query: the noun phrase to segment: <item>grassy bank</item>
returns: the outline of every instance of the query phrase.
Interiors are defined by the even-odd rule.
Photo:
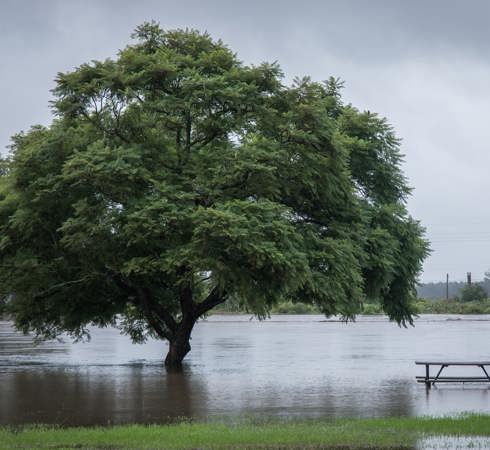
[[[429,436],[490,436],[490,415],[467,415],[454,418],[399,418],[377,419],[344,419],[332,421],[282,422],[254,423],[247,421],[231,425],[220,423],[182,423],[164,426],[149,426],[137,425],[112,427],[78,428],[29,427],[14,429],[4,428],[0,429],[0,448],[10,449],[27,448],[69,448],[166,449],[180,449],[279,448],[283,449],[302,448],[335,448],[339,449],[378,448],[412,448],[417,439]]]

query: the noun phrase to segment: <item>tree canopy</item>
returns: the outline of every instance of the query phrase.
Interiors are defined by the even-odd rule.
[[[167,366],[178,366],[190,349],[189,337],[197,319],[231,297],[262,318],[279,299],[315,303],[324,314],[354,318],[367,298],[378,300],[389,317],[400,324],[411,323],[416,279],[429,248],[419,223],[408,215],[405,204],[410,191],[401,168],[400,142],[386,119],[343,103],[341,96],[342,83],[333,78],[318,83],[305,76],[286,86],[278,64],[245,65],[227,46],[196,30],[163,31],[156,23],[144,23],[131,36],[137,41],[120,51],[117,58],[87,63],[68,73],[59,73],[56,79],[53,122],[49,127],[36,126],[14,137],[9,156],[0,165],[0,303],[21,330],[34,332],[48,339],[66,332],[78,338],[86,334],[87,325],[116,326],[139,342],[150,336],[170,341]]]

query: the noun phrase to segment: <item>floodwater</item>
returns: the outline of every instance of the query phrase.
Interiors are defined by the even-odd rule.
[[[162,363],[167,347],[163,342],[153,341],[136,346],[114,329],[91,329],[92,339],[89,343],[47,342],[35,346],[29,337],[15,332],[7,321],[0,322],[0,424],[47,423],[78,425],[134,423],[164,423],[184,417],[200,419],[253,416],[301,419],[310,418],[441,415],[470,411],[490,413],[490,387],[486,385],[441,385],[428,391],[423,384],[416,383],[415,376],[423,374],[424,368],[414,364],[414,360],[490,360],[490,316],[421,316],[414,327],[401,328],[382,317],[360,317],[356,323],[345,323],[318,316],[292,316],[276,316],[261,322],[246,316],[211,316],[196,325],[191,343],[192,348],[182,373],[166,373]],[[473,368],[450,369],[447,374],[463,370],[466,376],[473,374]]]
[[[488,450],[490,447],[490,440],[488,437],[478,436],[464,437],[466,436],[436,436],[422,439],[415,445],[415,450],[466,450],[470,449],[477,450]]]

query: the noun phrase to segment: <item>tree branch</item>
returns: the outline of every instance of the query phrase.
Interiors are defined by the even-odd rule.
[[[184,316],[190,315],[194,315],[195,304],[194,304],[193,300],[192,289],[186,282],[180,289],[179,297],[182,314]]]
[[[191,138],[192,124],[190,111],[187,110],[185,114],[185,129],[186,133],[185,140],[185,144],[186,152],[189,152],[191,147]]]
[[[34,298],[39,299],[46,297],[57,291],[58,291],[66,287],[82,283],[91,278],[88,275],[78,280],[67,281],[53,285],[44,291],[38,293],[34,295]]]
[[[200,149],[211,142],[216,138],[217,138],[219,134],[217,131],[213,131],[209,136],[205,136],[201,138],[196,139],[190,143],[190,147],[195,147],[193,146],[198,145],[197,149]]]
[[[196,318],[197,318],[204,314],[216,306],[225,302],[228,297],[226,292],[222,292],[216,285],[210,292],[206,299],[200,303],[196,305]]]
[[[152,308],[155,312],[163,321],[168,329],[173,333],[175,333],[177,329],[178,325],[178,324],[172,315],[168,310],[158,303],[152,304]]]
[[[251,170],[246,170],[241,180],[240,180],[235,183],[230,184],[226,185],[219,185],[215,186],[216,188],[223,189],[232,189],[244,186],[249,180],[252,174]]]
[[[141,306],[148,323],[161,338],[164,339],[171,340],[177,329],[178,325],[174,318],[168,310],[160,304],[155,302],[151,303],[148,295],[143,288],[136,286],[125,280],[115,271],[109,268],[107,268],[112,279],[123,291],[131,291],[136,297],[137,301],[136,306]],[[161,322],[163,322],[164,326],[163,328]]]
[[[147,295],[145,291],[141,287],[136,287],[137,296],[141,306],[142,306],[145,316],[149,324],[158,335],[160,338],[165,339],[171,341],[174,333],[172,330],[165,328],[169,328],[166,323],[164,319],[157,314],[157,317],[155,317],[155,312],[150,303]],[[162,319],[165,325],[165,327],[162,326],[159,319]]]

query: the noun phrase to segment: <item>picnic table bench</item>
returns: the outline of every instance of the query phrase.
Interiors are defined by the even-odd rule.
[[[425,383],[425,385],[429,388],[436,383],[455,383],[460,382],[465,383],[469,382],[474,383],[490,382],[490,377],[485,367],[486,366],[490,366],[490,361],[468,361],[462,362],[452,361],[416,361],[415,365],[425,365],[425,376],[416,376],[417,382]],[[482,369],[484,376],[441,376],[442,371],[449,366],[474,366]],[[430,366],[438,366],[439,370],[435,376],[430,376]]]

